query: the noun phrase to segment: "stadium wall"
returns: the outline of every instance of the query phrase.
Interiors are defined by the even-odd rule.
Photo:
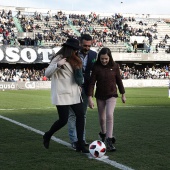
[[[24,82],[0,82],[0,89],[1,91],[8,90],[31,90],[46,89],[50,89],[51,87],[51,82],[49,81],[26,81]],[[123,80],[123,81],[125,88],[128,87],[133,87],[137,88],[142,87],[167,87],[168,89],[169,81],[170,80],[155,80],[151,79],[143,80],[128,79],[126,79],[128,80]]]

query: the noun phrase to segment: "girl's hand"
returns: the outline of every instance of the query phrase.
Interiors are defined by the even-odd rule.
[[[94,103],[92,97],[93,96],[89,96],[88,99],[88,104],[91,109],[95,108],[94,107]]]
[[[61,60],[57,62],[57,66],[60,67],[66,63],[66,58],[65,58],[61,59]]]
[[[79,86],[80,90],[80,92],[82,92],[82,88],[83,87]]]
[[[126,101],[126,97],[125,94],[122,94],[122,98],[121,98],[123,103],[127,102]]]

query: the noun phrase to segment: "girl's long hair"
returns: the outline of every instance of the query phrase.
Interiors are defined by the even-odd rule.
[[[78,69],[82,68],[82,61],[78,54],[78,52],[74,52],[76,51],[72,48],[68,46],[64,46],[53,56],[52,60],[58,55],[62,55],[62,58],[66,58],[67,60],[67,62],[69,62],[73,69]]]
[[[99,51],[98,56],[96,63],[98,65],[102,65],[101,61],[100,60],[100,56],[103,55],[107,54],[109,57],[109,61],[106,67],[112,67],[116,64],[115,63],[112,57],[111,50],[108,48],[105,47],[103,48]]]

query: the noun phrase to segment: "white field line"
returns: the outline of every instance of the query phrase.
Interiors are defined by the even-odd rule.
[[[115,161],[111,160],[107,158],[106,159],[98,158],[95,160],[101,161],[117,168],[121,170],[135,170],[131,168],[122,164],[118,163]],[[0,118],[8,121],[24,128],[39,134],[44,135],[44,132],[41,131],[26,125],[14,120],[0,115]],[[70,148],[71,148],[71,147],[70,143],[67,142],[53,136],[52,137],[51,139],[56,142],[66,146]],[[88,154],[87,156],[90,158],[92,157]]]
[[[55,107],[48,107],[42,108],[43,107],[39,108],[17,108],[5,109],[1,109],[0,107],[0,111],[8,111],[23,110],[39,110],[44,109],[42,110],[47,109],[55,109]],[[170,107],[170,106],[145,106],[147,105],[143,106],[138,106],[128,105],[130,106],[125,105],[123,106],[117,106],[115,107],[122,108],[120,107],[125,108],[123,107],[130,108],[161,108],[164,107],[162,108],[166,107]],[[96,108],[95,106],[94,108]]]

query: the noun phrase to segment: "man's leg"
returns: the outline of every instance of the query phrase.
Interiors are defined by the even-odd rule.
[[[76,126],[76,118],[75,114],[71,108],[69,110],[68,126],[68,132],[71,143],[77,142]],[[82,89],[82,95],[83,101],[84,117],[84,121],[86,125],[86,115],[88,102],[88,98],[85,93],[83,87]],[[85,125],[84,128],[83,140],[86,142],[85,135]]]
[[[83,103],[84,117],[84,130],[83,139],[85,142],[86,144],[86,135],[85,137],[86,133],[85,127],[86,125],[86,116],[88,104],[88,97],[85,93],[84,88],[82,88],[82,93]]]
[[[71,143],[73,143],[77,142],[77,138],[76,127],[76,117],[74,111],[70,108],[69,107],[69,111],[68,124],[68,132]]]

